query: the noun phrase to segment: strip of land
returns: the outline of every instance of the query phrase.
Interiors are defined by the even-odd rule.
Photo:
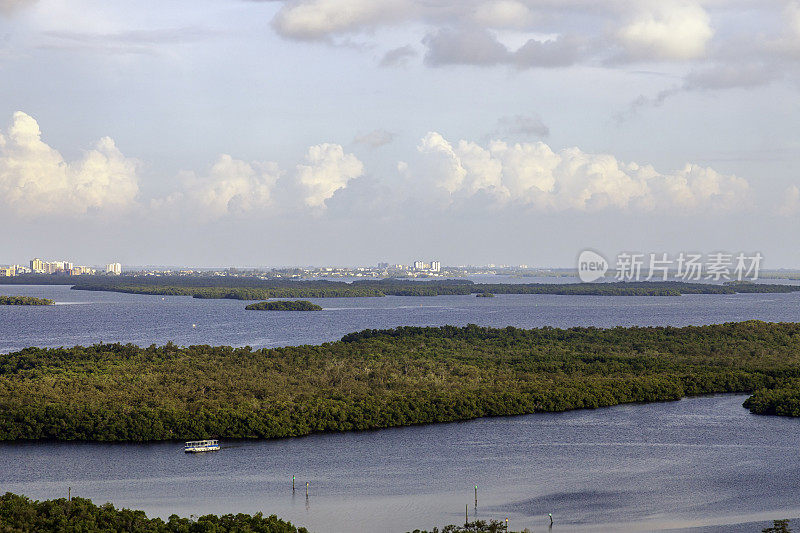
[[[161,347],[109,344],[57,349],[31,348],[0,356],[0,440],[39,439],[103,441],[147,441],[208,438],[273,438],[305,435],[316,432],[360,430],[498,416],[610,406],[623,403],[665,401],[700,394],[757,392],[746,404],[756,413],[800,415],[800,324],[751,321],[699,327],[675,327],[497,329],[474,326],[426,328],[405,327],[348,334],[339,342],[270,349],[166,345]]]
[[[654,281],[632,282],[561,283],[478,283],[465,279],[444,279],[425,281],[402,279],[368,279],[349,282],[322,280],[296,280],[252,277],[190,276],[105,276],[21,275],[9,279],[3,283],[22,284],[70,285],[73,290],[102,291],[157,295],[181,295],[199,298],[251,300],[264,300],[272,298],[317,298],[456,295],[489,294],[532,294],[610,296],[678,296],[686,294],[787,293],[800,291],[800,285],[739,282],[716,284],[704,282]]]
[[[251,280],[247,285],[241,286],[242,280],[204,280],[200,278],[175,279],[163,278],[155,282],[138,278],[130,278],[79,283],[71,287],[76,290],[109,291],[138,294],[169,295],[185,295],[197,298],[221,298],[247,300],[262,300],[272,298],[308,298],[353,297],[468,295],[475,294],[537,294],[603,296],[678,296],[685,294],[785,293],[800,291],[800,285],[737,283],[718,285],[705,283],[657,282],[569,283],[563,284],[533,283],[529,284],[497,284],[475,283],[468,280],[420,281],[398,280],[380,280],[358,281],[351,283],[323,281],[297,281],[277,282],[269,280]]]

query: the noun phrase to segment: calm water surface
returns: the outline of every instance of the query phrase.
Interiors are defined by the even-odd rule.
[[[645,531],[699,527],[698,531],[760,531],[768,519],[800,516],[800,420],[752,416],[741,406],[744,396],[718,396],[677,402],[555,414],[545,414],[359,433],[333,434],[265,442],[227,442],[220,453],[184,456],[180,444],[116,445],[52,443],[0,444],[0,490],[27,494],[38,499],[64,496],[69,485],[74,494],[146,511],[152,515],[252,512],[274,513],[319,532],[398,531],[461,522],[467,504],[471,517],[509,519],[512,529],[546,530],[548,512],[557,517],[555,531]],[[675,297],[621,297],[505,295],[485,299],[465,296],[316,299],[325,310],[313,313],[245,312],[245,302],[78,291],[49,286],[0,286],[0,293],[53,298],[58,304],[52,308],[0,306],[0,354],[30,346],[65,346],[103,342],[203,344],[263,347],[332,341],[351,331],[407,325],[476,324],[500,327],[670,325],[705,324],[754,319],[770,321],[800,321],[800,294],[699,295]],[[479,484],[479,506],[474,506],[473,485]],[[297,475],[297,492],[292,496],[290,476]],[[305,499],[305,481],[311,481],[311,498]]]
[[[754,416],[740,406],[746,396],[724,395],[657,404],[624,406],[598,410],[487,419],[458,423],[270,441],[227,441],[220,453],[185,455],[179,443],[124,445],[45,443],[0,445],[0,489],[42,498],[63,497],[69,485],[73,494],[145,510],[151,515],[257,512],[273,513],[319,532],[402,531],[463,521],[466,504],[471,517],[509,519],[512,529],[547,530],[547,512],[555,515],[556,531],[648,531],[705,526],[701,531],[760,531],[768,519],[800,516],[800,421]],[[473,484],[479,485],[477,511],[474,505]],[[305,498],[305,481],[311,481],[311,497]],[[297,475],[297,491],[292,495],[291,476]]]
[[[71,290],[65,286],[0,286],[0,293],[52,298],[58,305],[49,307],[0,306],[0,354],[30,346],[68,346],[101,342],[129,342],[141,345],[160,344],[172,341],[180,345],[202,344],[262,347],[320,343],[340,339],[344,334],[368,328],[388,328],[403,325],[464,325],[471,323],[487,326],[542,327],[660,325],[706,324],[755,319],[770,321],[800,321],[800,292],[784,294],[686,295],[678,297],[519,295],[498,295],[492,299],[471,296],[402,297],[313,299],[324,311],[310,313],[244,311],[246,302],[231,300],[205,300],[182,296],[157,296]]]

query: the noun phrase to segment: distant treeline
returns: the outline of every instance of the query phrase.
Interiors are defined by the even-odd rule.
[[[376,297],[387,296],[418,296],[465,295],[486,293],[503,294],[599,295],[604,296],[677,296],[684,294],[786,293],[800,290],[800,285],[787,285],[742,283],[718,285],[705,283],[663,282],[628,282],[551,284],[545,283],[517,284],[498,284],[474,283],[468,280],[452,280],[418,281],[391,279],[379,280],[361,280],[350,283],[321,280],[312,281],[266,280],[244,278],[156,277],[123,277],[113,278],[96,278],[92,281],[78,281],[72,288],[78,290],[110,291],[140,294],[169,295],[185,295],[197,298],[223,298],[247,300],[262,300],[272,298]]]
[[[182,296],[190,296],[201,299],[265,300],[271,298],[327,298],[350,297],[374,297],[385,296],[380,291],[372,289],[353,287],[285,287],[263,288],[189,287],[134,285],[112,285],[75,285],[71,289],[94,291],[106,291],[137,294]]]
[[[338,342],[269,349],[166,345],[162,347],[110,344],[58,349],[31,348],[0,356],[0,440],[37,439],[116,441],[184,440],[213,437],[236,438],[272,438],[304,435],[315,432],[359,430],[470,419],[480,417],[603,407],[622,403],[676,400],[688,395],[757,391],[748,404],[754,412],[797,414],[777,407],[798,397],[782,391],[796,391],[800,382],[800,324],[751,322],[698,327],[664,327],[540,329],[465,327],[407,327],[351,333]]]
[[[211,514],[202,516],[195,520],[172,515],[166,522],[159,518],[147,518],[145,512],[138,510],[118,509],[109,503],[99,506],[93,504],[91,500],[77,497],[70,500],[64,498],[52,500],[37,501],[8,492],[0,497],[0,533],[55,533],[70,532],[93,533],[130,533],[239,533],[243,532],[260,533],[308,533],[304,527],[298,528],[274,515],[265,518],[260,512],[254,515],[241,514],[217,516]]]
[[[51,305],[55,305],[54,301],[50,299],[22,296],[0,296],[0,305],[34,306]]]
[[[252,310],[289,311],[319,311],[324,309],[320,306],[307,301],[300,300],[294,301],[279,300],[277,301],[266,301],[248,305],[244,308],[247,310]]]

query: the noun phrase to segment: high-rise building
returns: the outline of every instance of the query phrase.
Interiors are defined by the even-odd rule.
[[[119,263],[111,263],[106,265],[106,273],[116,275],[121,275],[122,270],[121,268],[121,264]]]
[[[35,273],[40,273],[45,271],[45,262],[39,258],[35,258],[30,261],[30,269]]]
[[[425,266],[424,262],[417,260],[419,261],[414,261],[413,266],[414,270],[424,270]]]
[[[440,261],[432,261],[431,264],[431,271],[436,272],[440,272],[441,270],[441,265]]]

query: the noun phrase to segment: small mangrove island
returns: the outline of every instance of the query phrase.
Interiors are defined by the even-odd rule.
[[[323,309],[321,306],[305,300],[296,300],[294,301],[281,300],[277,301],[265,301],[252,304],[246,306],[245,310],[272,311],[319,311]]]
[[[491,298],[495,296],[493,293],[489,292],[481,292],[476,294],[476,297],[483,298]]]
[[[55,301],[50,299],[24,296],[0,296],[0,305],[30,306],[36,306],[55,305]]]

